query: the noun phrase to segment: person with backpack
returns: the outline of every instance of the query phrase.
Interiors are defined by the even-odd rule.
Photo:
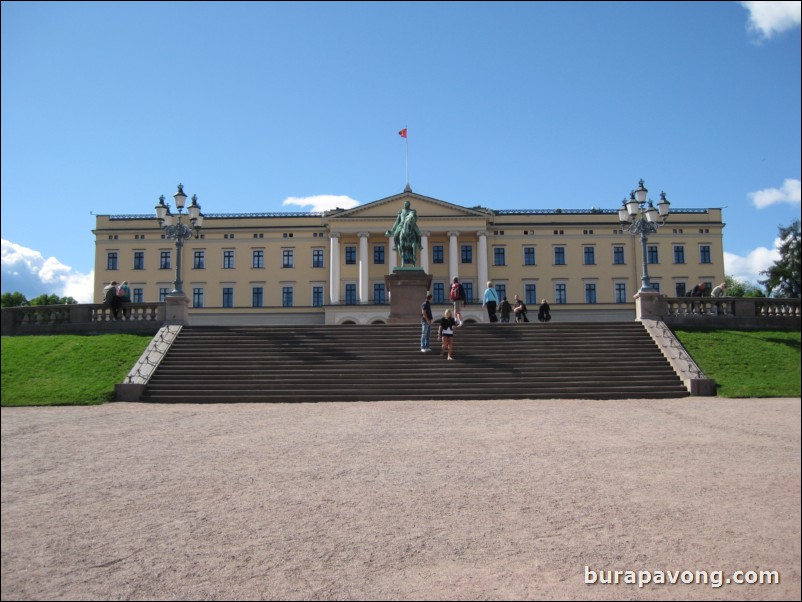
[[[458,277],[454,277],[451,287],[450,295],[450,299],[453,303],[454,311],[454,316],[457,326],[462,325],[462,318],[460,308],[464,305],[465,299],[465,292],[463,287],[459,282]]]
[[[130,307],[127,306],[131,301],[131,294],[129,285],[127,281],[123,281],[119,287],[117,292],[117,296],[119,300],[119,304],[122,309],[122,313],[124,318],[128,319],[130,312]]]
[[[512,308],[506,296],[503,296],[499,307],[501,316],[500,321],[502,323],[510,323],[510,316],[512,312]]]
[[[513,310],[515,314],[515,319],[516,323],[525,322],[529,322],[527,315],[527,307],[517,294],[514,294],[515,305]]]
[[[103,303],[111,308],[112,315],[115,320],[119,319],[120,299],[118,292],[117,282],[114,279],[111,283],[104,287],[103,292]]]
[[[550,312],[550,307],[546,299],[542,299],[541,304],[539,308],[538,317],[539,321],[544,323],[550,321],[551,317]]]

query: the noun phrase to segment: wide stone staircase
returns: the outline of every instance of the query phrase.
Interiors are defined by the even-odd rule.
[[[432,329],[432,353],[421,353],[419,325],[262,326],[236,327],[184,327],[149,382],[141,401],[176,403],[297,402],[407,400],[576,398],[581,399],[643,398],[673,398],[689,396],[687,389],[639,322],[588,323],[466,324],[455,331],[454,362],[441,357],[435,324]]]

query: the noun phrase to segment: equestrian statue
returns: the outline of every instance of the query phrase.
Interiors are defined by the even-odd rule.
[[[386,232],[385,236],[393,238],[395,248],[401,255],[403,267],[416,265],[417,252],[421,249],[421,235],[417,225],[417,215],[416,210],[410,208],[410,201],[404,202],[404,208],[399,211],[395,222],[391,229]]]

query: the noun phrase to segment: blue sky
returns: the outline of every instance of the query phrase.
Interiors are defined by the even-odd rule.
[[[800,218],[800,2],[558,2],[358,2],[224,2],[2,2],[2,292],[51,293],[92,300],[95,214],[151,214],[160,194],[171,197],[180,181],[189,195],[197,194],[204,213],[292,211],[367,203],[402,192],[406,182],[404,141],[397,132],[407,126],[411,185],[415,192],[456,204],[500,209],[617,208],[642,177],[655,200],[664,189],[674,208],[724,207],[725,273],[752,282],[775,261],[778,228]]]

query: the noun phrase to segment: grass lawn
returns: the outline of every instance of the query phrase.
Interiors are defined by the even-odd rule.
[[[153,336],[115,334],[111,335],[85,336],[67,335],[45,336],[2,337],[2,406],[54,405],[93,405],[113,400],[115,384],[121,382],[146,348]]]
[[[684,330],[676,329],[675,334],[707,376],[715,380],[718,386],[717,395],[721,397],[800,397],[800,332],[784,331]]]

